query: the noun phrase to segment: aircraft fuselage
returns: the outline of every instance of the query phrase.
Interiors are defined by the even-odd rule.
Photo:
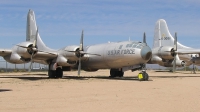
[[[149,46],[148,45],[147,47],[145,43],[138,42],[127,41],[123,42],[119,42],[102,44],[90,46],[85,47],[85,52],[94,54],[98,54],[102,56],[100,56],[87,54],[84,57],[82,61],[82,68],[101,69],[120,68],[128,66],[130,66],[145,63],[151,58],[151,50]]]

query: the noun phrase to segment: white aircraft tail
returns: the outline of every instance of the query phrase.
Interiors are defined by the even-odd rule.
[[[153,48],[159,47],[162,46],[172,46],[173,48],[174,44],[174,39],[172,35],[170,34],[166,21],[163,19],[159,19],[156,23],[154,34],[154,39]],[[180,49],[185,48],[183,49],[191,48],[186,46],[185,46],[181,44],[178,42],[177,43],[177,48]]]
[[[26,41],[29,41],[34,42],[36,39],[37,29],[37,25],[36,23],[34,11],[30,10],[29,11],[27,17],[27,22],[26,37]],[[45,50],[43,51],[49,50],[47,51],[52,50],[46,46],[40,37],[39,33],[38,32],[37,41],[37,46],[39,50]]]

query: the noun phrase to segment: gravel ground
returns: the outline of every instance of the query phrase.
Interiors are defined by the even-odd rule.
[[[139,72],[125,72],[124,77],[122,78],[109,78],[109,70],[100,70],[96,72],[81,72],[81,77],[77,77],[77,71],[69,72],[64,72],[64,77],[61,79],[47,79],[47,72],[21,73],[0,73],[0,111],[3,112],[62,112],[129,112],[200,112],[200,72],[197,72],[197,74],[192,74],[188,71],[174,73],[170,73],[165,71],[147,71],[150,77],[150,81],[139,81],[136,77]]]

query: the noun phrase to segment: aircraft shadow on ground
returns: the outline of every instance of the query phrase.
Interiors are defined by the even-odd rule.
[[[104,76],[79,76],[81,77],[77,76],[73,76],[69,74],[65,74],[62,79],[77,80],[82,80],[97,79],[112,80],[117,80],[138,81],[138,80],[137,76],[130,76],[118,77],[112,78],[114,77]],[[48,78],[47,74],[28,74],[16,75],[12,74],[14,75],[1,75],[0,78],[12,78],[24,80],[29,80],[31,81],[44,80],[50,79],[55,80],[52,78]],[[191,76],[185,76],[177,74],[173,75],[175,76],[166,76],[168,75],[162,76],[159,75],[155,76],[151,76],[150,74],[149,78],[150,77],[149,81],[154,81],[150,78],[200,78],[200,75],[197,75],[195,74]],[[35,76],[30,76],[30,75],[34,75]]]
[[[13,91],[11,89],[0,89],[0,92],[2,92]]]
[[[193,71],[176,71],[175,73],[188,74],[193,74]],[[160,73],[164,72],[173,73],[172,71],[166,70],[158,70],[154,72],[162,72]],[[199,71],[196,71],[196,74],[200,74]]]
[[[16,76],[2,76],[4,77],[0,77],[1,78],[12,78],[16,79],[29,80],[34,81],[39,80],[50,79],[47,77],[35,77],[29,76],[31,77],[26,77],[22,76],[24,77]]]
[[[63,79],[68,79],[81,80],[95,79],[99,79],[112,80],[130,80],[134,81],[132,80],[138,81],[138,78],[136,77],[125,77],[127,76],[123,77],[115,77],[115,78],[107,76],[79,76],[81,77],[77,76],[63,76]]]
[[[154,72],[169,72],[170,73],[172,71],[166,70],[157,70]]]
[[[12,74],[14,75],[10,74],[8,75],[1,75],[0,78],[12,78],[16,79],[29,80],[33,81],[40,80],[49,79],[47,75],[48,74],[26,74],[18,75]],[[45,77],[40,77],[42,76],[47,76]],[[35,75],[36,76],[31,76],[31,75]]]
[[[97,79],[113,80],[125,80],[138,81],[138,79],[135,75],[135,77],[129,77],[131,76],[125,77],[127,76],[121,77],[115,77],[115,78],[107,76],[79,76],[81,77],[77,76],[72,76],[68,74],[66,75],[65,75],[61,78],[63,79],[82,80]],[[40,80],[52,79],[53,81],[53,78],[48,78],[47,74],[24,74],[20,75],[1,75],[0,78],[11,78],[25,80],[35,81]],[[34,75],[35,76],[30,76],[30,75]]]
[[[164,75],[166,76],[151,76],[149,77],[156,78],[200,78],[200,76],[183,76],[179,75],[173,76],[168,76]]]

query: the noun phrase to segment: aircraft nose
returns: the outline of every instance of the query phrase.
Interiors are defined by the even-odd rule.
[[[141,50],[141,57],[145,60],[147,61],[150,60],[150,59],[152,55],[152,51],[150,47],[148,46],[144,46]]]

